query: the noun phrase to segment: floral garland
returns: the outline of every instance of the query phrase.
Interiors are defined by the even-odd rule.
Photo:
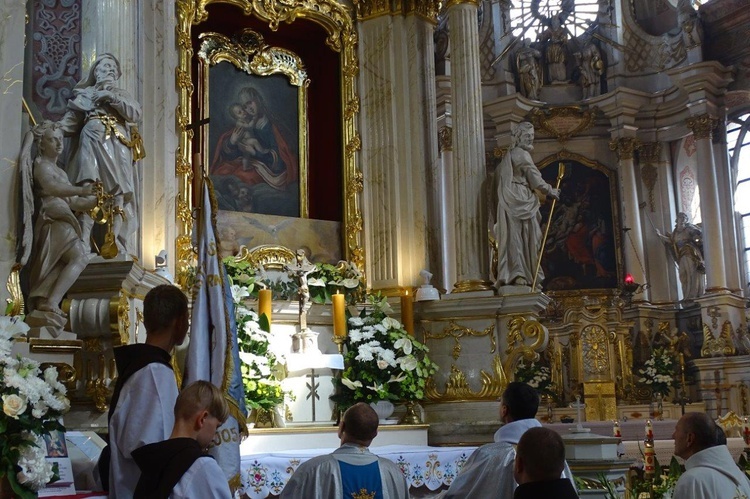
[[[336,265],[316,263],[316,269],[308,275],[307,280],[312,302],[320,304],[330,303],[332,295],[341,292],[346,296],[348,304],[353,304],[363,299],[364,287],[361,274],[355,265],[349,262],[342,261]],[[223,260],[229,276],[234,282],[245,285],[259,281],[258,269],[253,268],[248,262],[231,257],[227,257]],[[293,280],[278,279],[265,281],[262,284],[272,290],[274,299],[287,300],[296,298],[299,284]],[[257,299],[257,289],[254,285],[248,287],[249,296]]]
[[[30,327],[17,317],[0,316],[0,391],[4,408],[0,416],[0,477],[6,476],[15,494],[24,499],[38,497],[36,492],[57,478],[57,468],[45,460],[46,453],[42,437],[54,430],[65,431],[58,419],[70,408],[65,386],[59,382],[57,368],[49,367],[42,372],[38,362],[18,355],[11,356],[14,338],[24,336]]]
[[[642,376],[638,382],[651,388],[653,395],[660,394],[665,397],[670,391],[675,382],[675,363],[671,353],[667,350],[663,348],[655,348],[652,353],[651,357],[644,363],[644,367],[637,372]]]
[[[348,332],[346,340],[345,369],[340,378],[334,378],[336,393],[331,397],[342,410],[358,402],[372,402],[380,400],[409,401],[419,401],[424,398],[427,379],[437,371],[437,366],[427,357],[428,347],[407,333],[399,321],[387,316],[387,312],[392,312],[385,298],[368,296],[369,306],[362,311],[359,317],[351,317],[348,321]]]

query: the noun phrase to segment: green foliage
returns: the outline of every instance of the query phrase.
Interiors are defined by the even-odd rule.
[[[671,353],[662,347],[654,349],[650,358],[644,363],[644,367],[637,372],[642,376],[637,381],[651,389],[652,393],[657,394],[659,393],[666,398],[675,382],[675,374],[676,364]]]
[[[517,365],[514,375],[515,381],[525,382],[541,394],[554,395],[554,386],[551,380],[551,376],[549,367],[533,362],[527,364],[522,361]]]
[[[419,401],[424,399],[427,380],[437,371],[437,366],[427,356],[428,348],[405,331],[401,323],[387,315],[390,309],[385,298],[368,296],[369,305],[356,317],[350,317],[348,321],[348,332],[346,340],[345,369],[340,378],[334,378],[336,393],[331,398],[338,403],[340,408],[344,409],[358,402],[373,402],[379,400],[408,401]]]

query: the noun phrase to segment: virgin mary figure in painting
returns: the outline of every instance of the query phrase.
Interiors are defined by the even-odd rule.
[[[219,200],[220,208],[236,211],[257,212],[268,212],[262,208],[278,203],[280,196],[298,199],[297,190],[290,187],[296,186],[299,175],[298,168],[298,160],[281,128],[272,118],[265,101],[256,88],[246,87],[237,92],[238,101],[230,104],[227,111],[234,125],[220,136],[216,145],[210,169],[211,176],[219,177],[215,183],[219,192]],[[243,199],[230,195],[234,191],[239,192],[244,187],[248,191]],[[227,202],[222,204],[223,190],[229,194]],[[274,214],[293,214],[293,213],[270,213]]]

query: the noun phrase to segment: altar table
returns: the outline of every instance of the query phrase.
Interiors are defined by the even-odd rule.
[[[369,448],[376,455],[389,459],[398,465],[406,478],[411,489],[426,489],[433,491],[449,486],[465,463],[470,454],[474,451],[476,447],[440,447],[396,445]],[[316,456],[332,453],[334,448],[326,449],[307,449],[243,455],[241,459],[241,476],[245,494],[252,499],[264,499],[272,495],[279,495],[295,470],[304,462]]]

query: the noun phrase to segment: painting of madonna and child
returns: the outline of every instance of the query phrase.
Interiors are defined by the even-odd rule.
[[[561,183],[560,199],[554,210],[542,260],[544,275],[543,288],[548,291],[565,291],[569,290],[614,288],[618,287],[618,278],[615,231],[613,212],[613,184],[616,180],[599,169],[590,167],[578,161],[565,159],[565,176]],[[559,160],[555,160],[540,169],[544,179],[555,186]],[[545,203],[541,209],[543,224],[549,220],[550,203]]]
[[[210,159],[209,171],[215,190],[219,210],[293,217],[301,217],[300,196],[300,130],[299,88],[290,84],[285,75],[258,76],[245,73],[228,62],[221,62],[211,68],[209,76],[209,99],[210,119],[208,153]]]

